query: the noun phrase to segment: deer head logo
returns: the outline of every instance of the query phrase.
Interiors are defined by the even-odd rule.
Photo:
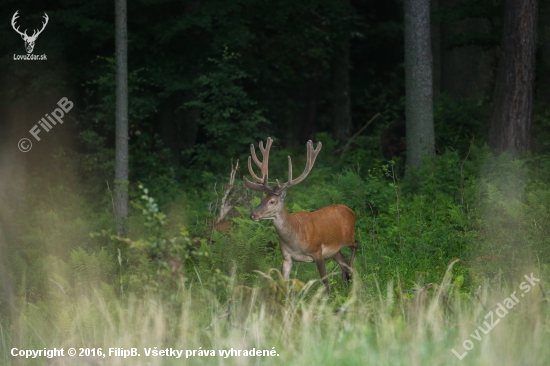
[[[25,43],[25,47],[28,54],[32,53],[34,48],[36,39],[41,33],[47,25],[49,19],[46,12],[44,16],[45,21],[42,24],[42,29],[38,30],[34,30],[32,35],[30,36],[27,35],[26,28],[24,32],[19,31],[19,25],[16,29],[16,20],[19,16],[18,15],[18,9],[12,17],[11,24],[14,30],[19,34],[20,34]]]

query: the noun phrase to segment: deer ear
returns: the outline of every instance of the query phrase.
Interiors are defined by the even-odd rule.
[[[279,194],[278,197],[279,195],[280,199],[284,200],[286,196],[287,192],[287,189],[283,189]]]

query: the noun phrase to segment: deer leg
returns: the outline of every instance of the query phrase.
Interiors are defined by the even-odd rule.
[[[291,256],[285,256],[284,259],[282,266],[282,273],[281,271],[284,280],[289,280],[289,277],[293,262]]]
[[[352,276],[352,267],[353,263],[356,253],[358,247],[358,243],[356,240],[351,248],[351,255],[349,260],[348,271],[346,275],[347,281],[350,281]]]
[[[344,285],[348,285],[347,284],[351,279],[351,267],[344,256],[340,250],[333,258],[339,265],[341,269],[342,273],[342,281]]]
[[[354,259],[358,246],[358,242],[356,240],[354,244],[351,248],[351,255],[349,263],[350,268],[352,268],[352,266]]]
[[[329,281],[326,272],[324,258],[319,258],[321,259],[316,259],[315,262],[319,271],[322,280],[324,284],[329,295],[330,295],[331,291],[330,290]]]

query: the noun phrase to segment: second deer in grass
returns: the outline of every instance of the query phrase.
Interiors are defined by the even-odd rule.
[[[268,171],[269,153],[273,140],[268,137],[265,149],[261,141],[259,147],[263,158],[261,162],[257,157],[254,147],[251,143],[251,155],[248,160],[248,165],[251,176],[257,183],[250,181],[244,176],[244,183],[249,189],[266,192],[266,196],[262,199],[260,204],[250,215],[251,220],[271,219],[279,236],[281,251],[284,259],[282,267],[282,274],[284,279],[288,281],[293,261],[302,262],[315,262],[328,293],[331,294],[324,261],[328,259],[334,259],[342,269],[342,278],[345,283],[351,279],[352,265],[357,248],[355,237],[355,213],[345,205],[337,204],[328,206],[313,212],[298,212],[290,215],[286,209],[284,203],[288,188],[299,183],[305,179],[313,167],[316,158],[322,146],[320,142],[314,150],[312,140],[307,142],[307,160],[304,172],[296,179],[292,179],[292,161],[288,155],[288,182],[283,184],[276,180],[276,185],[270,186],[268,180]],[[340,250],[345,247],[351,247],[351,255],[349,263]],[[261,170],[261,177],[257,176],[252,168],[251,159]]]

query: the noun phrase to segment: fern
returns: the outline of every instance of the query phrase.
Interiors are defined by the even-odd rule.
[[[209,255],[211,260],[210,265],[211,269],[219,268],[229,275],[235,272],[239,279],[249,283],[256,278],[253,271],[256,270],[266,270],[270,268],[274,265],[274,261],[275,253],[273,249],[278,241],[278,237],[273,226],[270,222],[255,222],[247,218],[239,217],[231,219],[236,226],[226,234],[216,230],[213,231]],[[243,208],[237,207],[242,216],[248,216]],[[268,247],[268,243],[271,243],[271,247]]]
[[[115,261],[107,251],[103,248],[96,252],[89,253],[79,247],[70,252],[70,264],[76,275],[75,279],[77,286],[96,286],[103,282],[107,282],[111,278],[115,271]]]

